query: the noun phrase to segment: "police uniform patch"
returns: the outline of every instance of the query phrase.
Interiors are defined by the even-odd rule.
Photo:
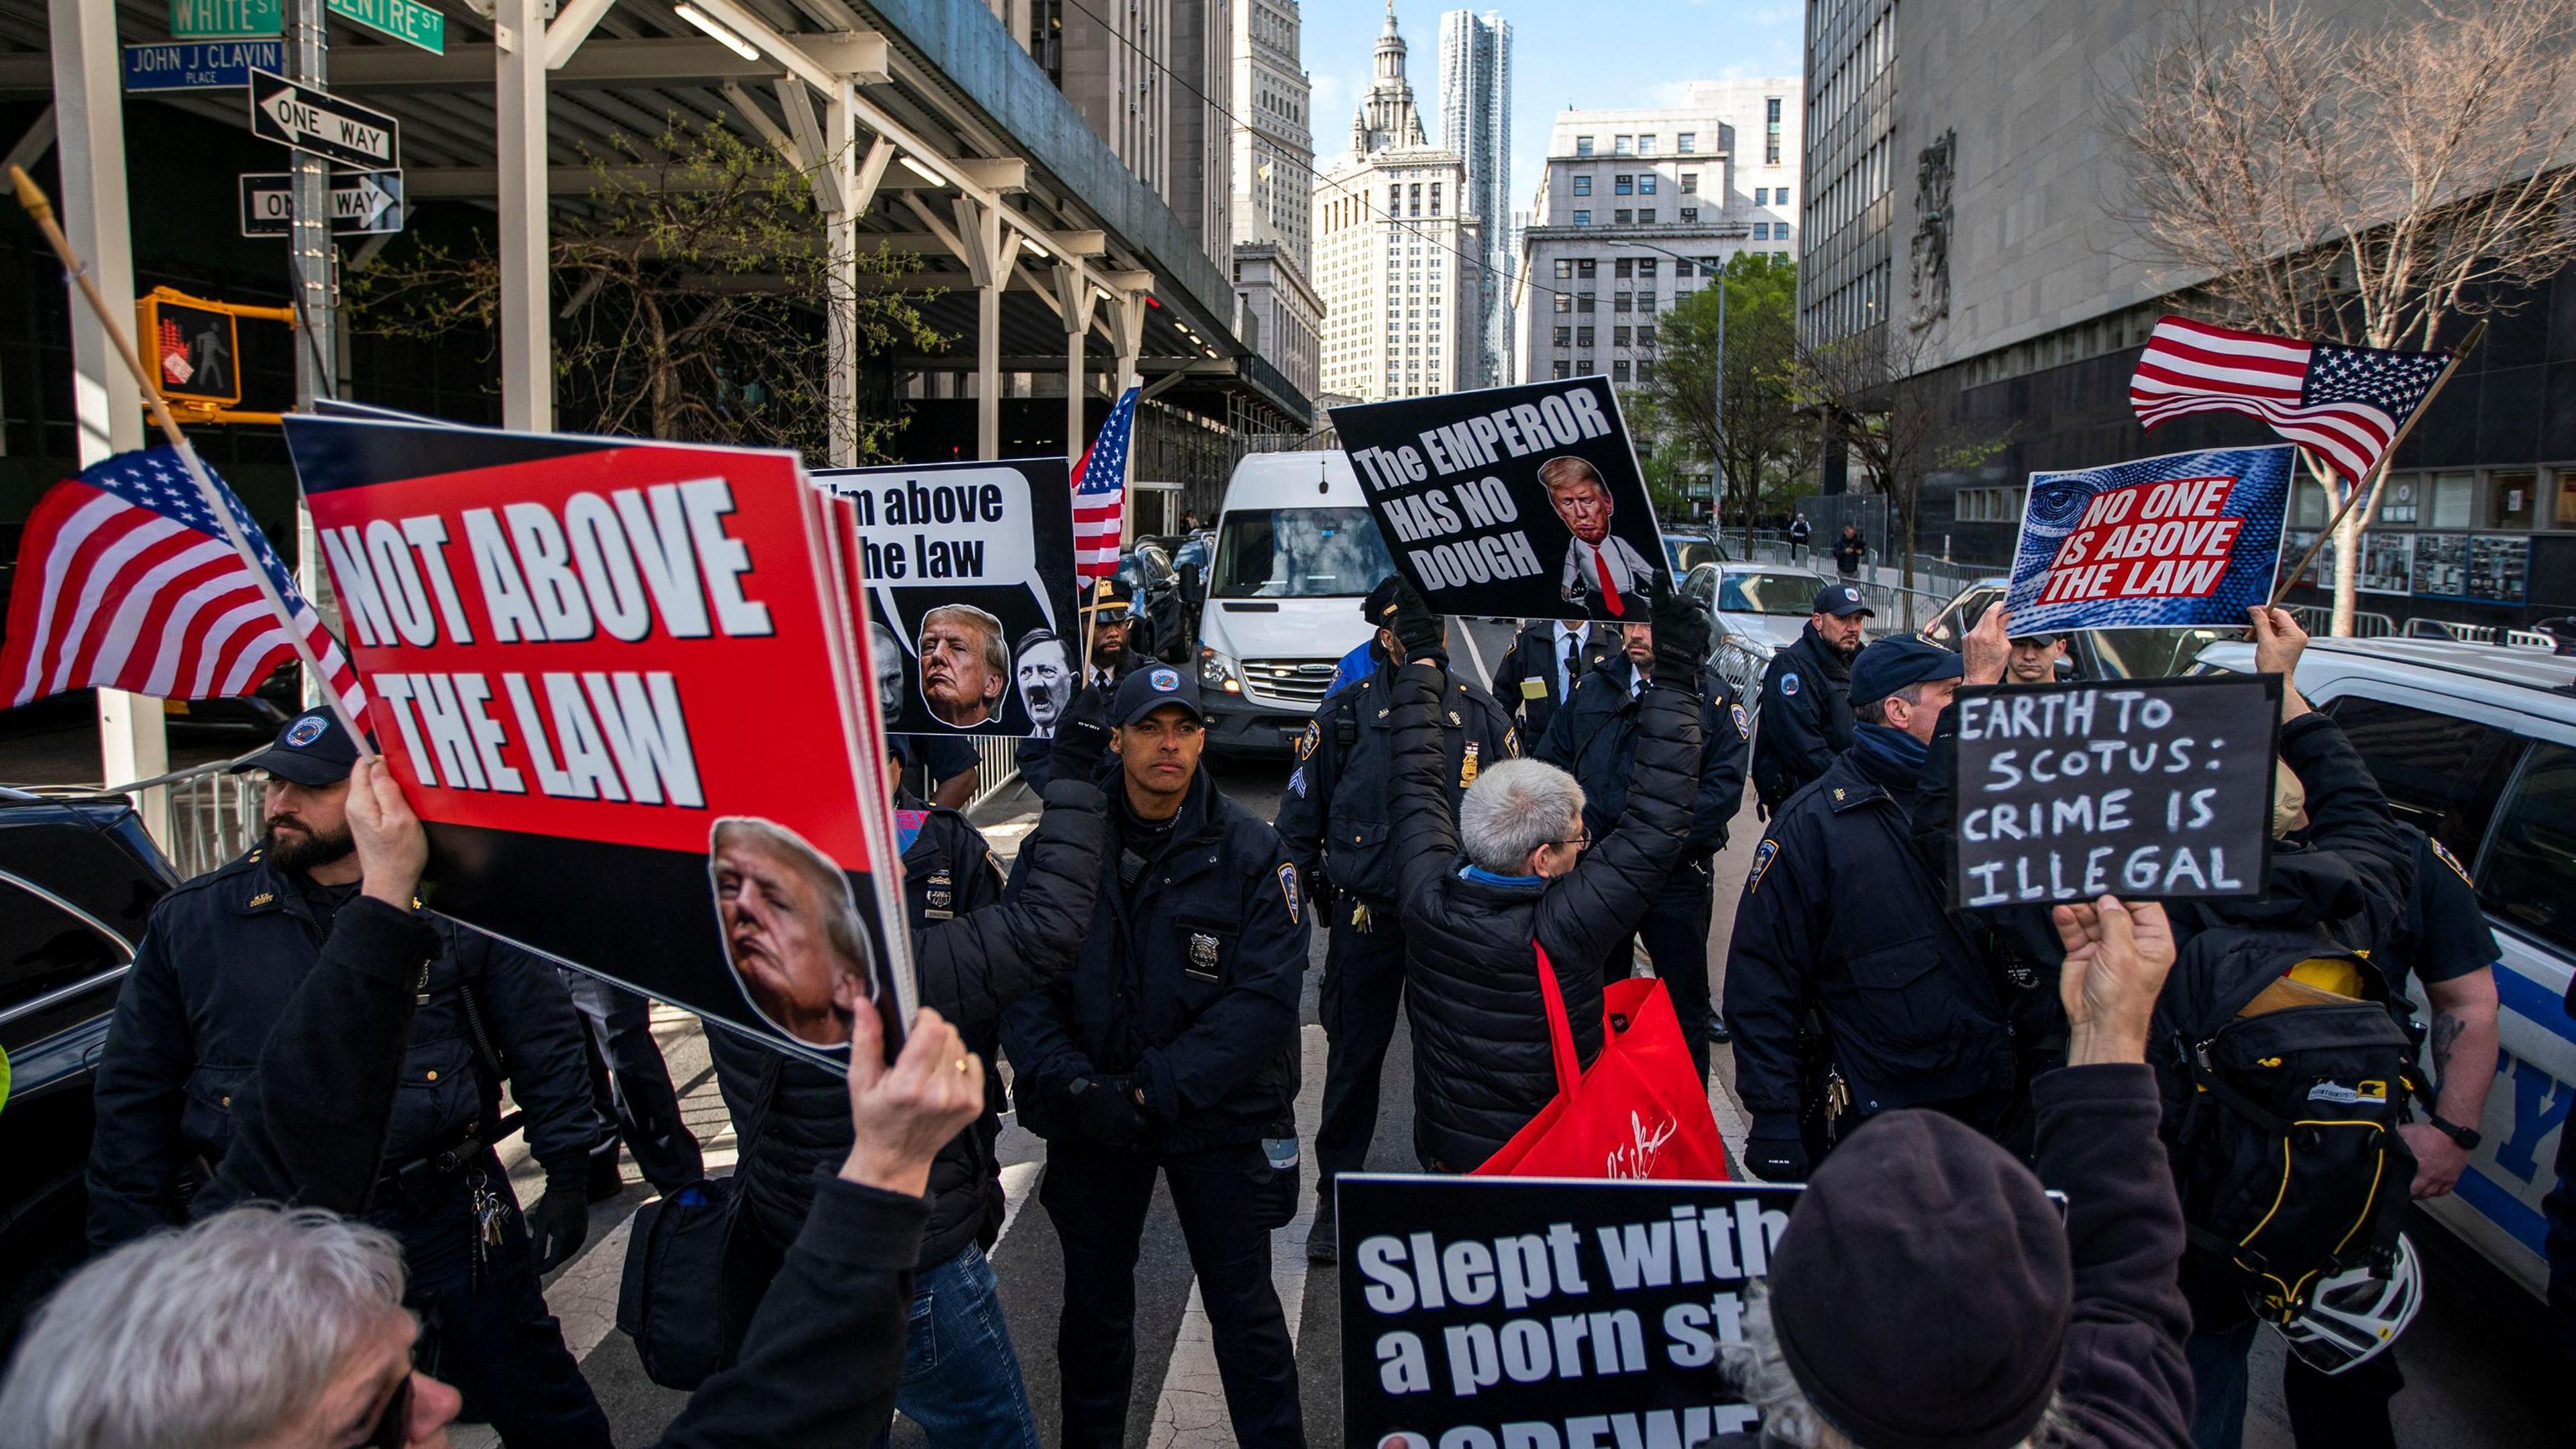
[[[1302,763],[1293,770],[1286,787],[1289,791],[1302,798],[1307,794],[1307,786]]]
[[[294,748],[302,748],[320,738],[327,728],[327,722],[317,715],[297,721],[284,735],[282,743]]]
[[[1293,924],[1300,923],[1302,907],[1296,870],[1293,864],[1284,863],[1277,867],[1277,873],[1287,910]]]
[[[1749,713],[1739,702],[1730,707],[1731,718],[1741,738],[1749,740],[1751,730]]]
[[[1547,695],[1547,686],[1545,681],[1540,679],[1524,679],[1520,685],[1521,696],[1526,700],[1544,699]]]
[[[2432,852],[2460,878],[2462,882],[2474,889],[2475,884],[2470,873],[2452,852],[2440,842],[2427,836],[2427,842]]]
[[[1780,691],[1783,696],[1794,696],[1799,690],[1799,678],[1795,671],[1783,673],[1780,683]]]
[[[1766,838],[1757,847],[1746,885],[1746,894],[1750,895],[1756,892],[1765,873],[1778,854],[1778,845],[1776,840]]]
[[[1158,667],[1149,673],[1149,683],[1156,692],[1169,693],[1176,691],[1180,684],[1180,677],[1177,671],[1167,667]]]
[[[1479,773],[1479,742],[1469,741],[1464,744],[1461,769],[1458,784],[1461,789],[1473,785]]]
[[[1295,757],[1301,762],[1310,757],[1320,742],[1320,725],[1311,718],[1294,743]]]
[[[1188,944],[1189,965],[1184,969],[1193,976],[1214,977],[1218,971],[1220,956],[1220,940],[1215,934],[1192,931]]]
[[[925,896],[926,902],[925,917],[932,919],[953,919],[953,880],[949,870],[942,869],[930,875],[926,882]]]

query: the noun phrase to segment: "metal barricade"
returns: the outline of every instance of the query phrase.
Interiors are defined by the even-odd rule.
[[[168,793],[169,838],[164,847],[182,878],[191,878],[225,864],[255,843],[265,831],[261,784],[232,772],[235,762],[225,760],[164,778]]]
[[[974,742],[978,759],[976,788],[968,806],[969,810],[993,798],[1019,778],[1016,752],[1019,742],[1016,738],[978,736]]]

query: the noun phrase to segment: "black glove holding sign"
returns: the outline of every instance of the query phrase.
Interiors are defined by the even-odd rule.
[[[1810,1171],[1809,1156],[1794,1119],[1775,1119],[1757,1115],[1743,1150],[1743,1164],[1757,1177],[1765,1182],[1786,1183],[1805,1181]]]
[[[1709,654],[1712,631],[1708,613],[1695,599],[1672,588],[1660,578],[1652,599],[1650,617],[1653,636],[1652,680],[1696,692]]]
[[[1049,779],[1095,782],[1111,738],[1106,722],[1106,701],[1098,687],[1086,685],[1069,701],[1057,723],[1049,751]]]
[[[1448,663],[1444,621],[1409,583],[1399,578],[1393,580],[1393,615],[1386,625],[1395,634],[1404,654],[1404,662],[1428,662],[1445,669]]]

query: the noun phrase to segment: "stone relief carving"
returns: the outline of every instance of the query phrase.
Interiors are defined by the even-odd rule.
[[[1949,254],[1953,225],[1952,196],[1956,149],[1955,130],[1945,130],[1937,140],[1922,149],[1918,155],[1915,223],[1910,242],[1910,268],[1913,309],[1909,326],[1919,331],[1948,316],[1950,295]]]

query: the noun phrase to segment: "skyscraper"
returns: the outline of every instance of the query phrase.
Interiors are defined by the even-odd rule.
[[[1512,331],[1506,273],[1513,261],[1508,249],[1512,26],[1497,12],[1445,11],[1441,20],[1440,117],[1444,147],[1458,155],[1464,164],[1466,209],[1482,222],[1484,280],[1476,325],[1479,341],[1466,386],[1496,385],[1507,380]]]
[[[1311,188],[1314,156],[1309,113],[1310,89],[1300,58],[1300,8],[1296,0],[1240,0],[1233,6],[1232,111],[1232,233],[1236,244],[1276,244],[1301,273],[1311,272]]]
[[[1316,282],[1325,310],[1321,389],[1326,393],[1371,400],[1442,393],[1476,385],[1477,326],[1484,279],[1482,227],[1464,202],[1465,168],[1455,152],[1430,146],[1406,72],[1407,49],[1390,2],[1375,50],[1373,80],[1353,115],[1350,154],[1327,166],[1313,188]]]

